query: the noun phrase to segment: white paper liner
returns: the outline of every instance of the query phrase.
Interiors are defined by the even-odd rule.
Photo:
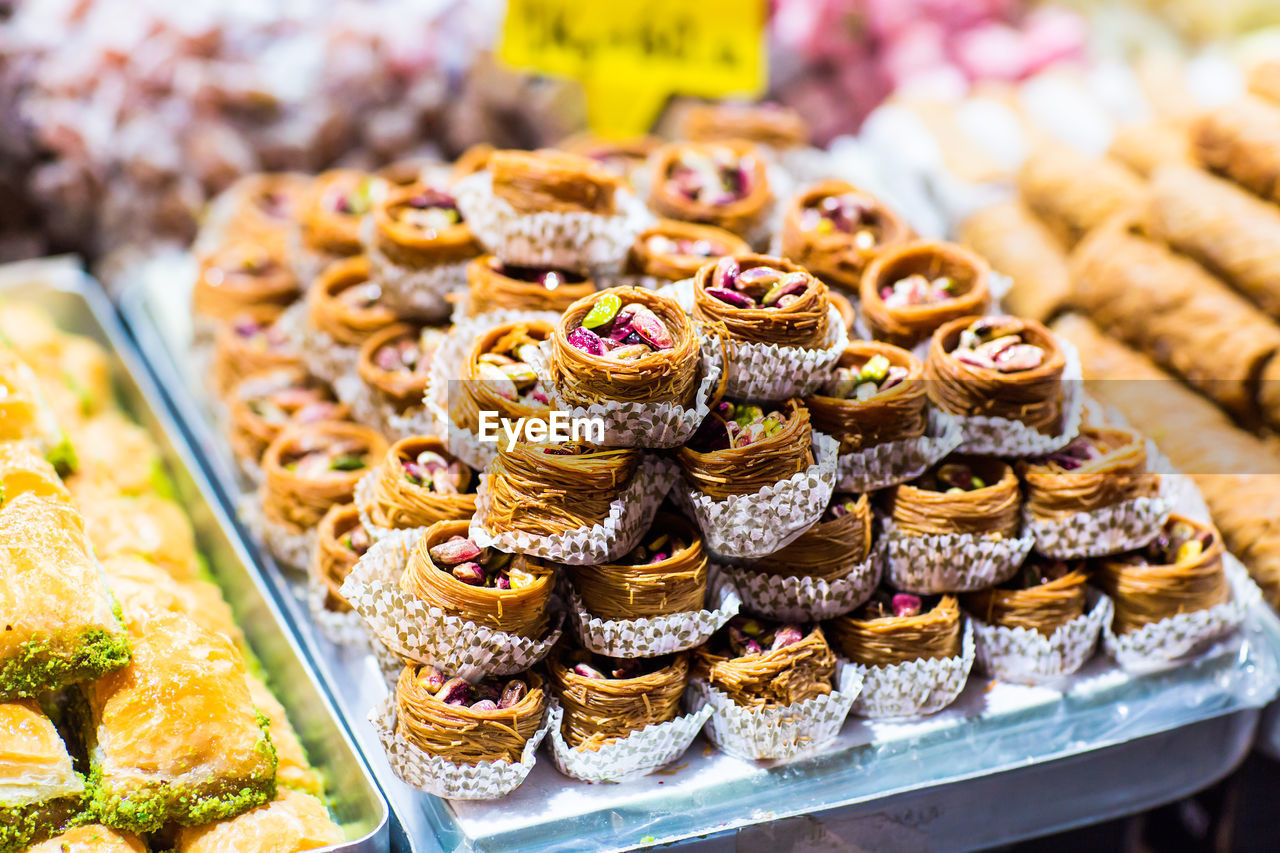
[[[277,323],[299,355],[304,365],[310,373],[330,384],[335,384],[335,394],[337,380],[341,377],[356,375],[359,352],[359,347],[339,345],[329,334],[316,329],[308,323],[305,300],[294,304],[279,316]]]
[[[740,611],[741,600],[736,590],[729,585],[717,586],[709,581],[708,588],[713,609],[675,613],[664,616],[621,620],[608,620],[593,616],[586,608],[577,592],[571,588],[568,593],[572,625],[575,634],[583,646],[595,653],[623,659],[655,657],[699,646]]]
[[[885,550],[885,579],[898,590],[916,594],[969,592],[997,585],[1012,576],[1035,544],[1035,539],[1024,531],[1018,538],[994,538],[971,534],[933,534],[920,536],[901,534],[891,519],[885,518],[882,522],[881,537]]]
[[[496,761],[481,762],[473,765],[454,763],[444,758],[423,752],[396,732],[396,708],[394,695],[386,698],[371,711],[369,717],[386,752],[389,764],[398,777],[414,787],[433,795],[453,800],[477,800],[498,799],[511,793],[525,780],[534,765],[536,752],[550,728],[550,714],[545,712],[541,726],[525,745],[520,762]]]
[[[524,671],[544,658],[561,635],[563,610],[553,614],[547,635],[538,640],[500,631],[451,615],[403,591],[400,586],[400,580],[411,552],[425,530],[393,531],[375,544],[358,561],[341,588],[341,593],[367,622],[374,637],[405,658],[432,665],[448,674],[474,680],[490,675],[509,675]]]
[[[747,611],[775,620],[811,622],[833,618],[852,611],[867,600],[879,585],[883,571],[880,549],[874,547],[866,559],[853,565],[846,575],[832,581],[806,576],[785,576],[751,570],[751,564],[727,566],[724,573],[737,589]]]
[[[830,500],[835,485],[838,444],[830,437],[814,430],[812,441],[816,462],[805,470],[751,494],[730,496],[722,500],[712,499],[692,486],[682,476],[674,490],[675,498],[696,520],[704,536],[704,544],[712,554],[725,559],[759,557],[774,553],[792,542],[819,520]]]
[[[499,310],[468,319],[455,314],[455,324],[438,347],[432,361],[426,397],[426,412],[433,426],[421,434],[443,435],[451,454],[476,470],[486,469],[497,453],[497,444],[480,442],[476,435],[453,424],[448,415],[450,383],[461,381],[463,363],[477,336],[503,323],[543,321],[555,324],[561,316],[555,312]]]
[[[490,504],[488,479],[489,472],[481,473],[477,490],[476,509],[469,530],[470,538],[481,547],[493,547],[506,552],[527,554],[570,565],[591,565],[605,563],[632,550],[650,527],[657,509],[671,488],[677,474],[676,462],[649,453],[644,457],[628,485],[610,505],[609,513],[603,521],[593,525],[546,536],[520,531],[491,532],[485,527]]]
[[[399,316],[413,316],[429,321],[438,321],[449,317],[453,307],[447,297],[452,293],[465,290],[467,283],[467,269],[470,259],[427,266],[419,268],[401,266],[390,259],[374,243],[372,239],[366,239],[366,252],[370,265],[370,277],[380,285],[382,292],[381,301]],[[371,232],[372,221],[368,220],[365,224]]]
[[[1077,436],[1081,424],[1083,404],[1081,363],[1074,345],[1059,336],[1054,338],[1063,350],[1066,362],[1062,377],[1063,395],[1063,428],[1057,435],[1045,435],[1019,421],[987,416],[960,417],[964,438],[959,450],[964,453],[1010,457],[1042,456],[1060,449]]]
[[[583,270],[617,267],[621,264],[634,240],[652,218],[644,206],[629,192],[620,189],[616,194],[618,213],[610,216],[581,212],[555,212],[519,213],[506,201],[493,194],[491,174],[484,170],[461,180],[453,187],[458,207],[477,238],[492,253],[506,263],[528,266]]]
[[[1179,614],[1147,625],[1123,635],[1114,635],[1110,621],[1103,626],[1103,644],[1108,654],[1127,672],[1143,672],[1164,668],[1207,647],[1212,642],[1236,630],[1241,624],[1249,608],[1261,598],[1260,591],[1240,565],[1229,557],[1224,560],[1223,567],[1231,587],[1231,599],[1208,609]]]
[[[565,411],[570,419],[601,419],[604,425],[604,446],[618,447],[672,448],[685,444],[709,414],[712,395],[719,383],[723,364],[722,350],[717,337],[700,336],[700,378],[691,408],[671,403],[622,403],[614,401],[599,402],[583,407],[570,407],[559,395],[555,375],[548,376],[552,397],[557,409]],[[549,341],[542,345],[544,352],[550,352],[551,345]]]
[[[309,567],[317,536],[315,528],[310,528],[300,532],[266,518],[261,505],[262,496],[260,490],[240,496],[237,502],[237,514],[257,543],[266,550],[282,568],[288,570],[305,571]]]
[[[397,654],[376,638],[370,638],[369,644],[380,673],[390,692],[394,694],[397,688],[399,679],[407,663],[404,658]]]
[[[852,712],[862,717],[877,718],[907,717],[934,713],[953,703],[964,688],[975,658],[975,645],[973,627],[965,618],[961,654],[955,657],[938,659],[919,659],[902,664],[870,667],[858,664],[850,664],[863,678],[863,689],[853,703]]]
[[[366,383],[356,372],[337,377],[332,386],[336,397],[350,408],[353,420],[374,429],[392,442],[410,436],[434,434],[437,429],[436,422],[424,403],[400,413],[380,391]]]
[[[704,702],[713,709],[705,729],[708,737],[720,750],[732,756],[748,760],[773,760],[788,759],[821,748],[835,738],[863,686],[863,677],[854,667],[838,661],[836,675],[837,689],[826,695],[785,706],[752,709],[737,705],[729,696],[700,678],[692,678],[685,699],[692,707]]]
[[[688,748],[701,730],[712,713],[710,706],[705,704],[693,711],[663,723],[649,725],[624,737],[605,744],[595,750],[578,750],[569,746],[560,731],[564,711],[558,703],[552,702],[548,740],[554,761],[560,772],[571,778],[591,783],[623,781],[648,774],[678,759]]]
[[[370,645],[368,631],[362,617],[355,611],[340,612],[329,609],[324,604],[329,592],[313,572],[309,572],[306,592],[308,608],[312,621],[321,634],[336,645],[366,647]]]
[[[356,507],[359,520],[373,542],[379,541],[392,531],[392,529],[378,526],[371,521],[370,510],[372,503],[372,493],[376,480],[379,475],[379,468],[373,468],[364,474],[357,483],[353,495],[353,502]]]
[[[899,484],[919,476],[960,445],[963,435],[960,422],[957,418],[930,407],[927,413],[928,420],[925,433],[919,437],[890,442],[840,455],[837,465],[837,492],[869,492]]]
[[[823,349],[732,341],[727,342],[728,360],[728,377],[726,397],[756,401],[775,401],[807,396],[820,388],[830,377],[838,360],[848,345],[848,336],[838,309],[833,305],[828,307],[828,332]]]
[[[1173,509],[1172,488],[1162,479],[1160,492],[1155,497],[1140,497],[1092,512],[1080,512],[1061,520],[1044,520],[1036,518],[1023,506],[1024,531],[1035,538],[1037,552],[1056,559],[1071,559],[1104,556],[1142,547],[1152,541],[1159,533]]]
[[[1078,670],[1092,655],[1102,628],[1112,620],[1113,610],[1111,600],[1104,595],[1093,593],[1091,597],[1092,605],[1085,613],[1060,626],[1048,637],[1028,628],[991,625],[971,617],[976,643],[976,659],[980,667],[991,678],[1011,683],[1035,685],[1053,682]]]
[[[343,257],[314,249],[304,243],[301,228],[291,228],[286,239],[286,262],[290,267],[304,290],[308,289],[329,265],[343,259]]]

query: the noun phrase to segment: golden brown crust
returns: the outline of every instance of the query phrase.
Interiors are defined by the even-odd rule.
[[[968,465],[987,485],[981,488],[958,492],[940,491],[913,484],[894,486],[889,495],[891,516],[899,531],[908,535],[972,534],[1010,538],[1017,537],[1020,524],[1019,512],[1021,501],[1018,481],[1011,467],[997,458],[950,456],[945,462]]]
[[[284,251],[290,234],[295,227],[313,180],[312,176],[296,173],[260,173],[246,176],[238,180],[227,192],[231,207],[221,235],[223,242],[243,240],[259,243],[274,251]]]
[[[820,349],[827,345],[829,314],[828,288],[824,283],[799,266],[786,259],[758,254],[734,255],[740,272],[755,268],[770,268],[786,275],[804,275],[805,287],[790,304],[780,307],[736,307],[709,293],[709,289],[715,289],[717,264],[709,263],[700,268],[694,279],[694,320],[724,330],[731,341]]]
[[[1028,157],[1018,172],[1017,182],[1023,201],[1055,234],[1064,245],[1073,246],[1095,228],[1117,213],[1137,207],[1143,197],[1143,185],[1138,177],[1116,161],[1084,155],[1064,145],[1042,145]]]
[[[847,576],[852,568],[870,557],[873,533],[873,526],[870,502],[867,495],[858,495],[852,511],[834,518],[819,521],[791,543],[775,553],[751,563],[751,570],[784,577],[809,577],[830,582]]]
[[[1255,96],[1249,95],[1210,111],[1192,123],[1191,136],[1197,159],[1207,168],[1220,173],[1265,199],[1280,202],[1280,105]]]
[[[311,326],[328,335],[339,345],[357,347],[375,332],[397,321],[395,312],[376,301],[380,298],[380,289],[368,291],[373,304],[364,305],[366,300],[356,300],[354,305],[342,296],[353,288],[370,286],[370,262],[363,255],[337,261],[327,266],[308,292],[307,313]]]
[[[497,310],[517,310],[562,312],[576,301],[596,292],[596,282],[575,272],[554,270],[538,271],[505,266],[493,255],[484,255],[473,260],[467,267],[468,290],[467,299],[467,312],[473,316]],[[545,283],[528,278],[550,276]]]
[[[38,701],[31,699],[0,702],[0,802],[24,804],[29,801],[40,801],[81,793],[84,783],[74,772],[71,757],[55,725],[45,714]]]
[[[287,424],[309,422],[310,417],[323,415],[322,420],[345,420],[349,414],[348,406],[336,401],[329,386],[300,367],[293,366],[260,371],[245,377],[231,389],[228,401],[229,414],[228,425],[230,447],[238,459],[259,462],[267,447]],[[264,397],[271,400],[270,416],[261,408]]]
[[[762,153],[751,143],[739,140],[705,143],[671,143],[657,150],[652,156],[651,194],[649,205],[656,214],[667,218],[717,226],[745,238],[764,220],[772,206],[774,196],[768,180],[767,165]],[[717,150],[722,150],[738,162],[740,170],[747,175],[748,186],[745,194],[728,203],[716,204],[691,199],[674,186],[669,179],[672,170],[683,154],[688,152],[709,157]]]
[[[281,313],[276,306],[269,305],[244,309],[221,326],[216,333],[210,375],[215,394],[223,398],[243,379],[249,375],[274,368],[301,366],[301,356],[288,344],[274,345],[269,337],[278,333],[266,328],[275,322]],[[242,330],[251,327],[254,331],[249,335],[242,334]]]
[[[836,366],[859,370],[873,356],[880,355],[889,361],[890,366],[904,368],[908,373],[901,382],[866,400],[831,397],[818,393],[804,400],[815,429],[840,441],[842,452],[858,451],[891,442],[919,437],[925,433],[927,422],[925,384],[923,378],[923,364],[909,351],[884,343],[873,341],[855,341],[847,345]]]
[[[660,512],[655,519],[651,535],[660,532],[682,537],[686,545],[663,561],[637,564],[619,562],[595,566],[566,566],[567,571],[587,610],[595,617],[608,620],[626,620],[702,610],[706,596],[709,562],[698,531],[683,517]]]
[[[813,464],[812,437],[809,413],[799,399],[791,399],[783,406],[784,422],[774,435],[763,437],[745,446],[706,451],[698,451],[686,445],[677,449],[678,458],[685,476],[693,487],[703,494],[717,500],[734,495],[751,494],[803,471]]]
[[[385,402],[400,414],[425,406],[424,397],[429,381],[430,366],[434,353],[423,339],[435,335],[443,337],[446,327],[431,328],[409,323],[396,323],[374,333],[361,345],[356,365],[358,375],[379,402]],[[385,369],[378,364],[378,353],[383,347],[405,341],[412,341],[418,352],[418,357],[413,370]]]
[[[682,109],[681,136],[695,142],[718,141],[740,139],[772,147],[778,150],[809,144],[810,128],[801,115],[793,109],[772,103],[762,104],[741,104],[715,103],[688,105]]]
[[[351,501],[357,483],[386,451],[387,445],[382,436],[370,428],[351,423],[331,421],[308,425],[293,425],[286,428],[270,443],[262,458],[263,481],[262,508],[267,519],[295,530],[313,529],[330,507]],[[329,452],[336,446],[343,446],[343,454],[361,458],[360,467],[333,468],[333,459],[329,467],[315,474],[293,469],[295,461],[312,452]]]
[[[180,581],[195,580],[198,565],[193,528],[183,509],[174,502],[155,495],[120,496],[107,493],[99,486],[72,493],[83,515],[85,528],[99,557],[104,558],[121,554],[138,556],[155,562]]]
[[[245,309],[271,305],[281,310],[300,296],[300,286],[294,274],[284,262],[282,253],[256,241],[238,241],[225,244],[214,252],[200,258],[197,279],[192,292],[193,310],[198,315],[218,320],[229,320]]]
[[[989,288],[990,266],[982,257],[958,245],[942,242],[915,242],[883,251],[865,269],[860,284],[861,305],[864,319],[875,338],[908,349],[925,340],[941,325],[956,318],[985,312],[991,300]],[[920,275],[930,279],[945,275],[953,281],[956,292],[952,298],[938,303],[893,307],[887,306],[881,292],[910,275]]]
[[[1073,569],[1061,577],[1036,585],[1018,589],[994,588],[964,595],[963,602],[966,610],[987,624],[1008,628],[1022,628],[1035,631],[1046,637],[1052,636],[1057,629],[1083,614],[1087,603],[1087,574],[1081,569]]]
[[[1148,473],[1145,441],[1138,433],[1127,429],[1083,427],[1079,439],[1086,441],[1102,455],[1070,469],[1064,468],[1051,458],[1019,461],[1018,469],[1026,487],[1026,507],[1034,518],[1062,522],[1079,512],[1092,512],[1141,497],[1154,497],[1159,491],[1160,475]]]
[[[512,707],[478,711],[466,706],[446,704],[433,696],[415,677],[417,668],[410,664],[401,674],[396,691],[397,733],[424,752],[463,764],[474,764],[485,761],[519,762],[526,743],[540,728],[547,701],[542,679],[532,671],[519,676],[528,684],[528,693]]]
[[[674,282],[692,277],[709,261],[722,256],[749,253],[750,247],[740,237],[722,228],[664,218],[642,231],[633,243],[628,255],[627,272],[632,275],[650,276],[662,280]],[[686,254],[656,245],[662,239],[670,242],[689,241],[705,243],[711,254]]]
[[[459,494],[441,494],[426,484],[416,484],[408,480],[404,465],[415,460],[423,452],[437,453],[448,463],[456,461],[442,440],[434,436],[410,436],[398,441],[389,448],[377,471],[367,511],[371,522],[377,526],[392,529],[406,529],[431,526],[438,521],[469,520],[476,509],[476,496],[470,481]],[[469,481],[473,477],[468,469],[466,476]]]
[[[375,203],[372,210],[373,232],[373,246],[387,258],[399,266],[417,269],[463,261],[476,256],[482,251],[469,226],[462,220],[443,228],[430,228],[414,222],[411,214],[421,206],[422,200],[438,192],[423,184],[416,184],[390,191],[386,197]]]
[[[680,715],[680,703],[688,678],[689,660],[686,652],[674,655],[665,666],[642,675],[626,678],[597,678],[580,675],[572,670],[573,661],[557,653],[548,662],[551,688],[564,710],[562,732],[569,747],[590,751],[649,726],[668,722]]]
[[[959,225],[959,239],[963,244],[988,261],[992,268],[1012,278],[1012,285],[1002,304],[1010,313],[1045,322],[1068,305],[1071,295],[1071,283],[1066,252],[1057,237],[1015,198],[981,209]]]
[[[178,830],[177,853],[278,853],[309,850],[343,842],[345,837],[341,829],[331,820],[325,807],[318,799],[305,793],[287,789],[281,791],[275,800],[236,817],[199,827],[189,827]]]
[[[1143,124],[1125,124],[1118,127],[1108,150],[1108,156],[1122,163],[1143,177],[1150,177],[1159,167],[1167,165],[1192,165],[1193,157],[1186,127],[1180,124],[1164,121],[1155,121]]]
[[[533,320],[495,325],[476,337],[467,353],[461,372],[461,390],[449,393],[449,411],[452,424],[474,433],[479,430],[480,411],[495,411],[499,418],[517,421],[521,418],[545,419],[551,407],[522,396],[514,400],[503,394],[503,389],[498,383],[481,377],[481,356],[492,353],[515,358],[514,349],[524,343],[539,344],[552,336],[554,329],[552,323]]]
[[[140,839],[130,833],[119,831],[97,824],[88,824],[73,828],[26,849],[25,853],[146,853],[146,848]]]
[[[356,255],[361,251],[360,224],[370,205],[386,191],[386,182],[369,173],[348,169],[333,169],[315,177],[300,207],[299,217],[304,245],[314,251],[338,257]]]
[[[829,285],[856,291],[865,267],[882,251],[906,243],[911,237],[911,229],[895,211],[856,187],[844,181],[829,180],[818,183],[792,198],[785,210],[781,234],[781,254],[812,272]],[[824,198],[854,194],[868,204],[861,217],[862,228],[872,237],[870,242],[854,233],[806,227],[806,210],[814,209]]]
[[[942,597],[932,609],[914,616],[888,616],[871,619],[858,619],[856,613],[839,617],[831,623],[832,638],[846,659],[867,666],[892,666],[917,660],[950,658],[961,654],[962,624],[960,611],[956,597],[948,595]]]
[[[487,167],[492,176],[493,192],[520,213],[556,212],[567,213],[581,212],[609,216],[617,213],[616,194],[620,186],[619,178],[591,159],[561,151],[544,149],[537,151],[495,150],[488,159]]]
[[[711,686],[726,693],[736,704],[750,708],[783,707],[831,693],[836,660],[820,627],[814,627],[803,639],[777,649],[731,658],[715,651],[708,645],[697,647],[693,653],[695,675],[706,679]]]
[[[312,565],[312,573],[325,589],[324,605],[326,609],[341,613],[352,612],[351,606],[340,592],[341,586],[357,562],[359,555],[343,543],[344,538],[356,528],[361,526],[359,511],[353,503],[334,505],[326,512],[317,528],[317,542]]]

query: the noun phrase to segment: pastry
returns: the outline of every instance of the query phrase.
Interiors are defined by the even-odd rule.
[[[829,285],[856,291],[865,268],[880,252],[907,242],[911,234],[910,228],[898,214],[870,195],[845,182],[828,180],[812,186],[794,197],[787,205],[781,232],[781,254],[810,271]]]
[[[916,438],[924,434],[927,424],[927,401],[922,363],[910,352],[888,344],[872,341],[854,341],[847,346],[830,378],[815,395],[805,399],[804,404],[810,413],[815,429],[840,441],[841,452],[855,452],[888,443]]]
[[[795,264],[781,258],[749,254],[722,258],[713,264],[703,265],[694,279],[694,320],[723,330],[730,341],[818,349],[827,345],[829,313],[828,289],[825,284]]]
[[[624,660],[595,655],[583,650],[572,650],[553,656],[548,663],[551,689],[564,711],[561,730],[567,744],[578,750],[594,750],[647,727],[671,721],[680,715],[680,704],[689,673],[688,653],[682,653],[654,658]]]
[[[814,461],[809,412],[798,400],[792,399],[778,409],[768,411],[754,404],[720,401],[687,445],[678,449],[678,457],[688,483],[703,494],[718,500],[733,495],[752,494],[807,469]]]
[[[703,608],[707,589],[709,561],[697,530],[683,517],[659,512],[648,533],[634,549],[612,563],[592,566],[567,566],[566,570],[587,611],[595,618],[618,621],[650,618],[678,613],[699,611]]]
[[[649,206],[658,216],[720,227],[752,242],[772,209],[774,199],[763,154],[752,144],[741,140],[701,143],[671,143],[660,148],[651,156],[652,168]]]
[[[865,270],[860,283],[861,305],[864,319],[874,338],[905,348],[911,348],[928,339],[940,326],[959,317],[985,313],[991,299],[989,288],[990,268],[982,257],[955,244],[936,242],[917,242],[884,251]]]

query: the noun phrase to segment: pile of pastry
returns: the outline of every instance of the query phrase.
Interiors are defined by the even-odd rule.
[[[45,314],[22,303],[3,301],[0,305],[0,620],[5,626],[0,652],[0,851],[243,851],[312,849],[345,839],[322,803],[324,783],[310,765],[281,705],[257,675],[250,649],[196,550],[192,527],[178,504],[151,436],[116,408],[109,357],[96,342],[59,331]]]
[[[307,574],[316,622],[338,642],[371,643],[392,689],[372,715],[396,773],[419,788],[453,799],[501,797],[523,782],[543,741],[566,776],[592,781],[628,779],[676,760],[702,729],[723,752],[750,759],[785,759],[831,745],[849,715],[889,719],[937,712],[959,698],[976,659],[989,676],[1010,682],[1058,684],[1092,657],[1099,640],[1123,667],[1168,666],[1238,627],[1246,601],[1223,570],[1223,545],[1212,526],[1173,514],[1175,492],[1138,433],[1085,420],[1075,350],[1037,321],[993,313],[995,277],[984,258],[957,245],[916,240],[902,219],[872,196],[839,180],[804,184],[785,143],[801,131],[785,110],[736,108],[695,113],[688,142],[572,140],[563,151],[472,151],[458,163],[375,175],[260,176],[223,200],[197,248],[204,253],[195,292],[197,353],[208,353],[231,446],[252,488],[244,514],[282,565]]]

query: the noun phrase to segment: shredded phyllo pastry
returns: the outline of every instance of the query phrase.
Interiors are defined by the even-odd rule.
[[[435,352],[446,334],[444,327],[398,323],[373,334],[362,344],[357,363],[357,372],[362,380],[399,413],[421,407],[428,382],[431,363]]]
[[[848,660],[867,666],[892,666],[917,660],[950,658],[961,654],[961,614],[956,598],[950,595],[926,599],[914,595],[878,590],[873,598],[852,614],[839,617],[830,624],[835,644]]]
[[[780,550],[751,564],[753,570],[779,576],[808,577],[820,580],[833,581],[847,575],[853,566],[866,560],[870,554],[872,538],[872,523],[870,503],[866,495],[836,494],[819,521],[793,542]]]
[[[380,527],[399,529],[429,526],[439,521],[469,519],[475,512],[475,478],[471,469],[448,453],[442,441],[434,436],[413,436],[401,440],[391,446],[377,471],[368,512],[371,522]]]
[[[359,256],[336,261],[326,267],[308,293],[307,309],[310,326],[332,338],[338,345],[357,347],[374,333],[396,322],[396,314],[382,303],[382,288],[370,279],[370,266],[367,257]]]
[[[1115,608],[1113,627],[1117,634],[1122,634],[1175,615],[1203,610],[1228,601],[1231,596],[1230,586],[1222,568],[1224,549],[1216,528],[1173,514],[1157,538],[1146,547],[1125,554],[1096,560],[1093,580],[1112,598]]]
[[[456,204],[454,197],[446,190],[422,184],[416,184],[390,192],[371,207],[374,230],[373,248],[395,264],[409,268],[420,268],[466,260],[477,255],[480,249]]]
[[[744,104],[726,103],[692,105],[684,108],[681,124],[682,136],[694,141],[745,140],[772,147],[779,150],[808,144],[811,131],[801,115],[793,109],[774,103]]]
[[[1086,587],[1088,576],[1083,561],[1063,561],[1032,555],[1013,578],[998,587],[968,594],[963,597],[964,608],[972,615],[986,623],[1008,628],[1025,628],[1049,637],[1060,627],[1083,614],[1087,603]]]
[[[552,337],[550,363],[559,396],[574,407],[609,401],[625,403],[671,403],[688,407],[696,393],[700,370],[699,342],[689,318],[676,302],[641,288],[618,287],[581,299],[566,310]]]
[[[361,249],[359,230],[362,220],[371,213],[376,203],[388,194],[389,186],[386,181],[373,175],[346,169],[335,169],[317,176],[301,205],[300,220],[303,243],[310,249],[327,255],[339,257],[358,253]]]
[[[481,411],[494,412],[497,416],[514,422],[521,418],[545,420],[549,413],[551,401],[546,388],[539,377],[539,371],[547,361],[539,345],[552,335],[552,324],[538,321],[502,323],[478,335],[470,347],[461,370],[461,389],[451,388],[449,395],[450,418],[455,425],[472,432],[478,431]]]
[[[278,312],[300,296],[300,286],[293,272],[284,263],[281,253],[258,241],[233,241],[225,244],[214,252],[200,259],[199,270],[192,294],[193,311],[198,315],[227,321],[245,309],[275,306]]]
[[[597,566],[566,566],[574,586],[592,616],[608,620],[629,620],[702,610],[706,592],[709,562],[700,538],[692,525],[681,517],[660,512],[649,532],[634,549],[616,562]]]
[[[647,659],[618,659],[592,654],[584,650],[572,650],[553,656],[548,663],[552,690],[564,710],[562,733],[569,746],[583,750],[594,750],[648,726],[667,722],[679,716],[681,699],[689,674],[688,653],[682,653]]]
[[[902,244],[909,238],[910,229],[896,213],[868,194],[843,181],[822,181],[798,195],[788,204],[781,232],[782,255],[793,260],[829,284],[856,291],[863,270],[882,250]]]
[[[581,443],[551,444],[518,442],[509,450],[503,446],[489,469],[489,506],[484,525],[491,532],[517,531],[546,536],[599,524],[608,516],[611,505],[630,482],[642,457],[640,450],[624,448],[604,449]]]
[[[732,341],[818,349],[825,346],[828,334],[828,290],[825,284],[795,264],[785,259],[761,255],[749,254],[723,258],[699,269],[694,281],[694,319],[723,330]]]
[[[494,195],[508,202],[518,213],[537,213],[545,211],[567,213],[581,212],[608,216],[617,213],[616,195],[621,185],[619,178],[601,165],[587,158],[564,152],[545,149],[531,152],[510,150],[496,151],[488,158],[487,168],[491,174]]]
[[[750,494],[807,469],[814,461],[808,410],[795,398],[776,410],[767,411],[753,404],[722,401],[715,407],[687,445],[677,452],[688,482],[703,493],[717,500],[733,495]]]
[[[273,368],[301,365],[301,356],[277,321],[280,311],[278,307],[268,305],[248,308],[237,313],[219,328],[215,336],[214,353],[211,366],[211,377],[215,393],[224,398],[237,383],[249,375]]]
[[[539,638],[547,632],[549,602],[554,586],[554,568],[533,558],[480,547],[467,537],[468,521],[439,522],[430,528],[411,553],[401,580],[402,590],[452,615],[498,630],[531,638]]]
[[[340,591],[342,585],[360,557],[367,552],[372,543],[371,537],[360,522],[359,512],[353,503],[333,506],[322,519],[317,529],[317,543],[313,560],[313,572],[325,591],[325,608],[340,613],[350,612],[352,608]]]
[[[667,219],[658,222],[641,232],[629,251],[627,270],[628,274],[647,276],[671,282],[693,277],[703,265],[720,257],[750,252],[749,246],[738,236],[721,228]]]
[[[657,215],[673,219],[717,226],[744,237],[764,221],[771,208],[774,198],[769,182],[766,163],[760,151],[751,143],[741,140],[731,140],[703,143],[670,143],[653,153],[652,164],[650,207]]]
[[[1039,322],[1007,316],[963,317],[944,324],[934,333],[924,371],[929,398],[942,410],[956,415],[999,417],[1019,422],[1051,436],[1062,427],[1064,394],[1062,378],[1066,363],[1065,356],[1055,337]]]
[[[891,518],[898,530],[908,535],[976,534],[1004,539],[1018,536],[1020,500],[1019,484],[1011,467],[998,459],[956,455],[949,457],[913,482],[894,487],[889,496]]]
[[[770,623],[756,618],[736,616],[707,643],[694,651],[694,674],[707,680],[711,686],[726,693],[736,704],[750,708],[786,706],[831,693],[836,661],[820,627]]]
[[[1085,427],[1079,436],[1061,449],[1045,457],[1019,462],[1019,469],[1026,486],[1026,505],[1035,518],[1047,520],[1065,520],[1075,513],[1095,511],[1141,497],[1153,497],[1159,492],[1160,476],[1147,472],[1146,442],[1137,433],[1126,429]]]
[[[449,678],[431,666],[409,665],[401,673],[396,690],[397,734],[426,753],[460,764],[474,764],[487,761],[519,762],[525,745],[541,726],[547,700],[541,677],[532,671],[506,679],[487,679],[474,684],[460,678]]]
[[[1205,113],[1191,127],[1192,144],[1198,160],[1209,169],[1223,174],[1263,198],[1273,201],[1280,201],[1280,106],[1262,98],[1250,95]]]
[[[494,310],[563,311],[578,300],[595,293],[596,284],[586,275],[568,270],[529,267],[505,264],[493,255],[485,255],[474,260],[467,267],[468,292],[467,297],[468,314],[475,317]]]
[[[342,422],[324,422],[306,426],[290,426],[279,434],[268,447],[262,459],[264,482],[262,493],[262,508],[267,519],[294,529],[313,529],[331,506],[351,501],[357,481],[386,453],[387,443],[378,433],[364,426]]]
[[[346,419],[349,412],[346,406],[336,401],[329,386],[300,367],[283,367],[253,374],[240,381],[233,389],[229,401],[229,442],[233,452],[239,459],[259,462],[268,445],[289,425],[305,425]]]
[[[955,318],[984,313],[990,301],[989,284],[990,269],[986,261],[975,253],[954,244],[937,242],[907,244],[887,249],[866,268],[859,284],[864,319],[876,339],[909,348],[926,339],[939,327]]]
[[[892,442],[915,438],[924,434],[927,423],[925,385],[923,379],[923,364],[909,352],[891,345],[872,341],[856,341],[847,346],[831,376],[818,392],[804,401],[816,429],[838,440],[843,452],[857,451]]]

